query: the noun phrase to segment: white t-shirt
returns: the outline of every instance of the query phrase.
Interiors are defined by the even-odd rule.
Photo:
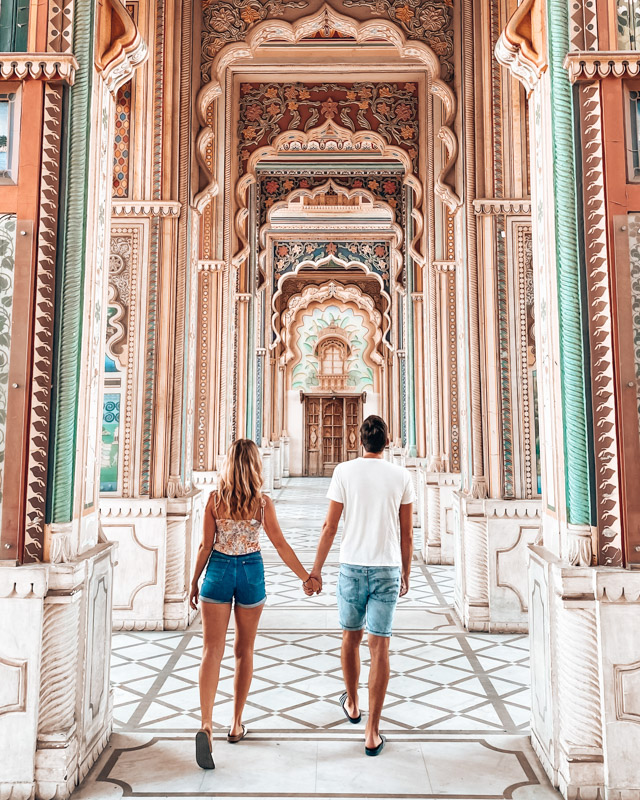
[[[410,503],[416,499],[410,472],[404,468],[379,458],[360,458],[339,464],[336,468],[326,497],[344,505],[344,525],[340,550],[340,562],[362,566],[401,566],[401,556],[399,526],[399,506]]]

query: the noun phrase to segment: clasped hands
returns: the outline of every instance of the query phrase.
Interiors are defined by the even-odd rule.
[[[319,594],[322,590],[322,578],[320,574],[313,571],[309,573],[309,578],[303,582],[303,590],[307,596],[311,596],[315,594]]]

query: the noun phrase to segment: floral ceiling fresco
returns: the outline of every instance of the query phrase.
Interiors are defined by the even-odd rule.
[[[258,148],[271,144],[277,135],[288,130],[309,131],[329,118],[352,130],[374,130],[390,144],[401,147],[410,155],[415,173],[418,166],[418,87],[416,83],[375,82],[341,83],[267,83],[263,84],[243,83],[240,87],[240,108],[238,126],[238,139],[239,155],[242,169],[252,152]]]
[[[443,80],[451,81],[453,77],[454,38],[453,23],[453,0],[340,0],[335,0],[330,4],[338,12],[356,16],[363,21],[378,18],[387,18],[396,23],[410,40],[424,41],[440,57]],[[225,45],[243,40],[254,26],[269,18],[285,18],[289,21],[306,15],[318,9],[321,3],[310,0],[202,0],[202,40],[201,71],[203,83],[210,80],[211,62]],[[344,38],[328,28],[319,34],[315,31],[310,38]]]
[[[316,308],[304,314],[300,322],[294,329],[294,336],[301,360],[294,366],[292,373],[292,388],[306,392],[317,390],[321,387],[318,374],[319,360],[316,352],[318,343],[331,327],[338,328],[349,343],[350,350],[345,366],[347,375],[346,388],[355,392],[361,392],[374,387],[374,375],[372,367],[366,363],[367,339],[371,337],[364,316],[349,308],[341,308],[337,305],[332,304],[322,308]]]
[[[389,266],[390,252],[389,243],[384,241],[338,242],[302,241],[276,241],[273,246],[273,261],[275,284],[281,276],[294,271],[299,264],[305,261],[311,261],[315,262],[328,257],[334,257],[345,262],[358,262],[366,265],[376,274],[382,278],[385,289],[389,292]]]

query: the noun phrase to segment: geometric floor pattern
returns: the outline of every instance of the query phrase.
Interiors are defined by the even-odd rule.
[[[73,800],[128,797],[329,798],[428,798],[432,800],[557,800],[528,742],[529,708],[528,636],[517,634],[471,634],[463,630],[452,611],[453,568],[423,565],[416,547],[409,594],[398,603],[391,646],[391,677],[381,725],[389,740],[383,756],[368,760],[363,753],[363,726],[350,725],[336,702],[343,690],[339,657],[340,645],[334,591],[337,568],[337,543],[325,570],[323,594],[308,599],[268,542],[263,544],[269,595],[256,643],[255,674],[244,718],[251,735],[238,746],[229,746],[225,739],[232,708],[233,658],[230,646],[224,659],[214,711],[214,772],[199,771],[193,759],[193,736],[199,725],[198,671],[202,642],[198,619],[187,632],[117,633],[113,638],[114,733],[108,747]],[[274,497],[282,529],[304,564],[310,565],[326,507],[324,479],[289,479]],[[367,649],[363,647],[361,707],[366,714]]]

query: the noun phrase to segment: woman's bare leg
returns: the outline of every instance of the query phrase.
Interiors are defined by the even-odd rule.
[[[230,617],[231,603],[220,604],[201,601],[201,608],[203,631],[203,651],[199,674],[199,679],[201,714],[202,729],[206,731],[211,735],[213,706],[218,685],[221,661],[224,655],[226,635]]]
[[[234,709],[230,735],[234,736],[242,733],[242,715],[252,680],[254,647],[259,621],[264,605],[251,608],[244,608],[236,605],[234,610],[236,632],[234,649],[235,659],[234,698]]]

